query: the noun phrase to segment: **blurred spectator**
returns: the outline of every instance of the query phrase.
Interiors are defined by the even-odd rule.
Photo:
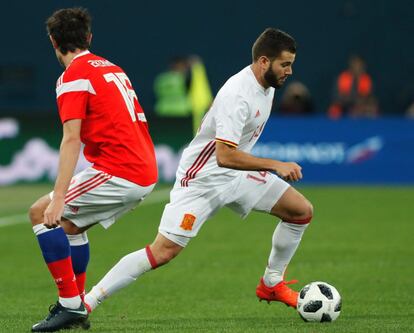
[[[188,90],[190,78],[190,68],[188,60],[183,57],[177,57],[171,60],[169,70],[158,75],[155,80],[154,85],[154,90],[156,98],[156,103],[154,108],[157,115],[165,117],[181,117],[190,116],[192,111],[190,100],[188,96]]]
[[[305,115],[309,115],[313,114],[314,110],[314,106],[313,102],[312,97],[309,90],[302,82],[294,81],[287,86],[281,98],[280,105],[278,109],[278,113],[282,115],[288,116]]]
[[[377,117],[379,112],[377,99],[373,94],[373,86],[372,79],[366,71],[364,60],[359,56],[355,55],[350,57],[348,69],[342,72],[338,77],[335,84],[335,90],[334,99],[328,111],[329,117],[335,119],[345,116],[358,117]]]
[[[169,71],[159,74],[155,80],[154,87],[156,98],[155,111],[157,115],[165,117],[181,117],[192,116],[194,132],[195,133],[201,123],[202,118],[212,102],[212,95],[204,64],[198,56],[190,56],[188,57],[176,57],[171,61]]]

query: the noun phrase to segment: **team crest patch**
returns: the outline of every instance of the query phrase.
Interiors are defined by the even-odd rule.
[[[193,227],[194,221],[195,223],[196,218],[194,215],[190,214],[185,214],[181,223],[180,227],[184,230],[191,231]]]

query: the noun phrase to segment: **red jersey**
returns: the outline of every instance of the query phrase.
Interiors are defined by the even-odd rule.
[[[71,119],[82,119],[81,130],[81,140],[84,144],[84,154],[87,160],[92,163],[94,168],[125,179],[142,186],[147,186],[157,182],[157,167],[153,143],[149,134],[148,127],[144,112],[139,103],[137,97],[127,76],[121,68],[102,58],[93,54],[88,51],[84,51],[76,56],[58,80],[56,90],[59,113],[62,123]]]

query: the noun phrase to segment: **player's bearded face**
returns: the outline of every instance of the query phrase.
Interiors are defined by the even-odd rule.
[[[264,74],[264,79],[268,85],[276,89],[278,89],[282,87],[285,81],[292,73],[292,66],[294,62],[295,58],[295,54],[288,51],[282,51],[280,55],[276,58],[272,60],[268,59],[270,63],[268,68]]]
[[[274,72],[272,66],[272,62],[266,72],[265,71],[264,78],[268,85],[276,89],[278,89],[282,87],[284,82],[286,78],[285,75],[279,76]]]

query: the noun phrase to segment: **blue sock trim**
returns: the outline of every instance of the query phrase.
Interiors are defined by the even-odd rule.
[[[69,242],[63,229],[59,227],[55,229],[51,229],[37,236],[38,241],[45,261],[49,263],[64,259],[71,255]]]
[[[76,246],[70,246],[72,261],[72,266],[75,274],[79,274],[85,272],[89,261],[90,256],[89,243],[84,244]]]

